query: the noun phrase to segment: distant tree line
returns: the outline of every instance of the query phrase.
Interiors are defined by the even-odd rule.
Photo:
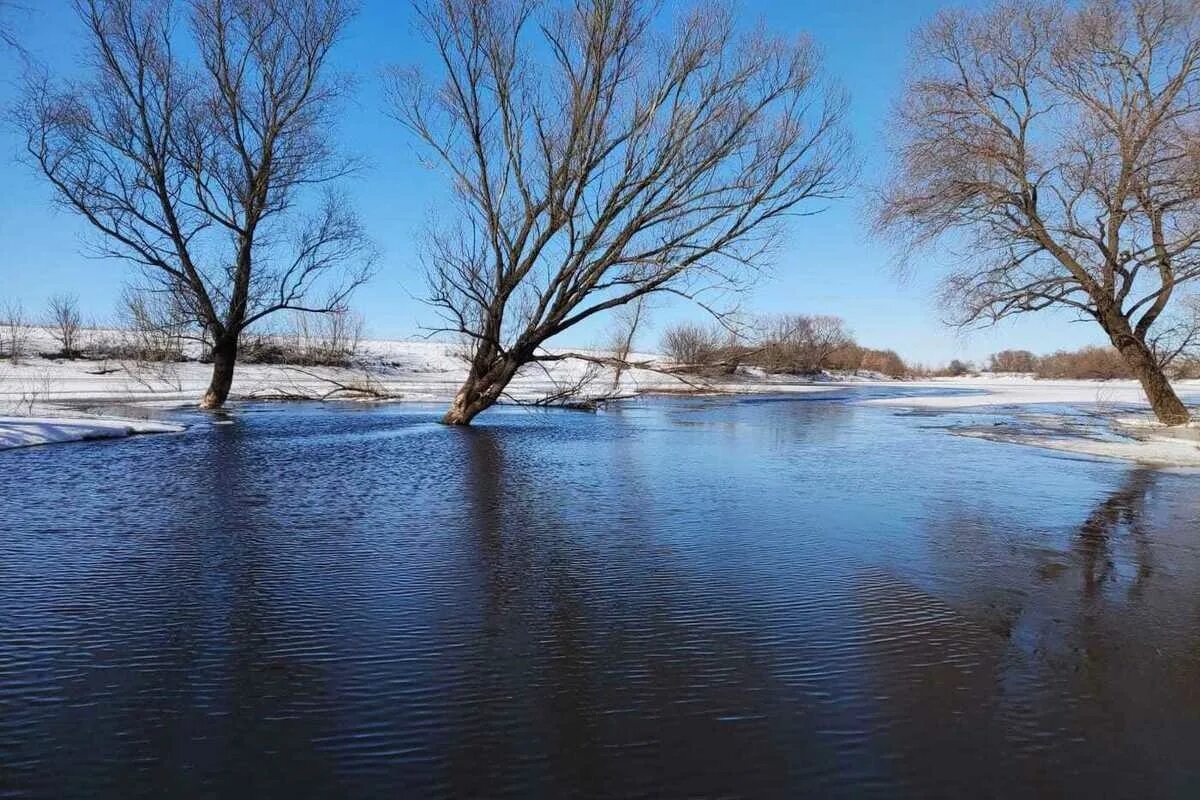
[[[733,374],[739,367],[755,367],[773,374],[808,376],[827,371],[877,373],[896,378],[909,377],[911,369],[895,351],[869,348],[859,345],[841,317],[827,315],[782,315],[762,318],[736,329],[724,327],[716,322],[705,324],[685,323],[672,326],[664,332],[660,346],[664,356],[678,368],[691,368],[692,372]]]
[[[1087,346],[1074,350],[1060,350],[1047,354],[1039,355],[1027,350],[1005,350],[992,354],[982,366],[982,371],[995,374],[1026,374],[1045,379],[1078,379],[1099,380],[1136,379],[1136,373],[1117,350],[1110,346]],[[1165,374],[1174,379],[1194,379],[1200,377],[1200,357],[1189,354],[1172,360],[1163,367]],[[946,368],[928,373],[932,375],[959,376],[978,373],[981,369],[968,361],[953,360]]]

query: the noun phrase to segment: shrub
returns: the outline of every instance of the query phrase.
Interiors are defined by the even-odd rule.
[[[1059,351],[1038,359],[1036,373],[1039,378],[1054,379],[1116,379],[1133,377],[1128,366],[1118,351],[1111,347],[1089,346],[1076,351]]]
[[[113,351],[104,353],[104,357],[138,361],[167,363],[185,361],[184,342],[188,335],[188,315],[173,295],[129,286],[120,300],[119,316],[125,325],[124,341],[116,345]]]
[[[830,354],[827,360],[827,369],[854,372],[861,369],[866,350],[862,347],[855,343],[850,343],[840,347]]]
[[[1031,373],[1036,371],[1038,366],[1038,359],[1032,352],[1025,350],[1004,350],[989,356],[988,372],[999,373]]]
[[[0,312],[0,352],[15,364],[28,354],[29,325],[21,302],[16,300],[9,300]]]
[[[331,312],[317,313],[296,312],[292,317],[290,329],[278,335],[264,335],[248,338],[240,347],[239,358],[243,363],[266,364],[289,364],[301,366],[325,366],[344,367],[351,366],[357,358],[362,339],[364,323],[360,315],[348,309],[339,309]]]
[[[731,336],[716,326],[705,326],[688,323],[684,323],[670,328],[665,331],[662,342],[662,348],[665,355],[673,362],[680,365],[711,365],[720,361],[729,348]]]
[[[834,316],[785,315],[768,319],[761,324],[757,342],[746,360],[772,373],[811,374],[830,368],[833,355],[843,348],[853,345],[853,339],[841,318]]]
[[[860,368],[865,371],[877,372],[895,378],[902,378],[907,376],[908,372],[907,366],[897,353],[891,350],[865,350],[863,356]]]
[[[973,365],[969,362],[965,362],[958,359],[955,359],[950,361],[946,368],[940,371],[938,375],[952,377],[961,377],[973,373]]]

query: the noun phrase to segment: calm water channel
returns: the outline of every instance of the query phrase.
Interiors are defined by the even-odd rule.
[[[496,409],[467,431],[438,426],[435,406],[246,405],[225,418],[191,416],[185,434],[0,453],[0,797],[40,797],[947,796],[1031,795],[1198,796],[1200,788],[1200,476],[1081,459],[947,434],[947,418],[861,405],[845,392],[804,398],[646,400],[598,414]]]

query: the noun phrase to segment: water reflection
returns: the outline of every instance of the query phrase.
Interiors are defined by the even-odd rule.
[[[1133,573],[1128,591],[1131,596],[1140,595],[1153,573],[1153,554],[1144,525],[1145,499],[1153,487],[1155,472],[1139,469],[1130,471],[1122,486],[1099,504],[1079,529],[1075,545],[1083,567],[1085,596],[1094,597],[1102,593],[1106,586],[1119,582],[1126,567],[1132,567]]]
[[[456,660],[471,666],[459,683],[450,728],[472,733],[449,743],[448,785],[456,796],[485,796],[500,784],[521,795],[562,796],[589,786],[593,793],[619,797],[657,794],[665,784],[682,793],[737,793],[746,777],[728,769],[731,760],[753,759],[758,785],[783,787],[806,763],[806,738],[791,720],[780,727],[772,713],[782,691],[751,637],[753,621],[712,614],[705,600],[706,588],[679,571],[672,550],[653,547],[630,499],[641,492],[627,446],[618,442],[604,457],[613,472],[555,472],[521,455],[530,442],[524,435],[482,428],[460,432],[472,464],[466,495],[473,524],[462,533],[478,542],[478,570],[482,609],[480,635]],[[520,739],[503,734],[511,728],[526,731]]]
[[[954,558],[937,560],[938,582],[946,601],[911,586],[893,593],[890,602],[906,597],[903,608],[882,619],[902,618],[912,646],[896,647],[894,636],[875,653],[885,663],[871,673],[889,696],[904,697],[896,720],[912,753],[905,766],[931,770],[948,751],[970,768],[963,775],[995,774],[993,785],[1011,791],[1035,786],[1040,793],[1067,794],[1083,790],[1119,796],[1176,796],[1200,778],[1189,752],[1200,725],[1200,611],[1200,573],[1191,554],[1169,570],[1162,567],[1162,553],[1195,552],[1196,505],[1177,493],[1188,488],[1187,479],[1139,469],[1124,472],[1060,540],[1051,526],[1016,539],[1002,526],[1003,517],[967,507],[954,516],[933,521],[930,538]],[[962,665],[949,681],[925,682],[927,664]],[[958,731],[951,739],[930,751],[918,731]],[[1146,746],[1164,728],[1187,734]],[[989,742],[986,760],[970,749],[982,737]],[[871,617],[882,613],[879,603],[867,602],[863,612]]]

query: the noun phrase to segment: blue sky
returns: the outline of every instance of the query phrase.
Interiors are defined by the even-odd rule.
[[[981,360],[994,350],[1016,347],[1042,352],[1104,341],[1096,326],[1064,315],[1040,314],[965,335],[942,324],[934,292],[940,265],[934,256],[921,260],[904,280],[897,277],[887,243],[873,240],[864,223],[860,188],[819,215],[791,222],[786,243],[775,256],[772,272],[745,301],[746,308],[765,313],[792,312],[836,314],[845,318],[863,345],[894,348],[907,359],[933,365],[957,358]],[[440,176],[419,166],[406,134],[384,114],[379,75],[387,65],[421,61],[425,46],[412,32],[408,3],[403,0],[366,0],[338,53],[339,68],[357,74],[358,88],[342,114],[342,134],[348,151],[363,157],[368,166],[345,187],[382,252],[379,274],[354,300],[375,337],[411,337],[434,319],[420,298],[424,286],[413,245],[444,186]],[[900,87],[910,32],[947,3],[940,0],[740,0],[744,14],[782,32],[808,31],[824,49],[828,72],[851,92],[850,123],[863,164],[862,179],[868,186],[887,162],[882,135],[888,110]],[[17,159],[20,144],[10,125],[0,129],[0,301],[14,296],[35,313],[56,291],[78,292],[88,315],[102,321],[111,317],[128,270],[122,263],[90,259],[83,254],[85,224],[53,206],[48,188]],[[11,20],[31,54],[58,70],[74,71],[82,41],[69,0],[24,0]],[[653,347],[663,326],[701,313],[680,303],[659,305],[640,344]],[[19,64],[14,55],[0,52],[0,103],[7,107],[14,100]],[[582,347],[596,340],[602,324],[565,334],[560,343]]]

